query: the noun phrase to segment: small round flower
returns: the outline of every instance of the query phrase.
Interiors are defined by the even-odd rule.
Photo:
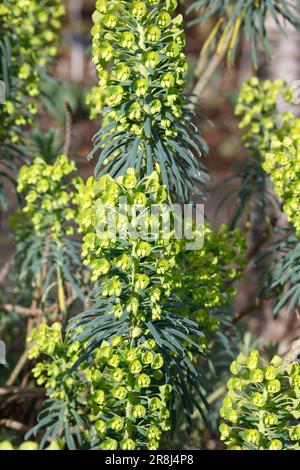
[[[219,430],[221,434],[220,438],[222,441],[226,440],[230,437],[231,429],[227,424],[223,423],[221,423],[220,427],[219,425]]]
[[[118,431],[122,430],[124,426],[124,422],[122,418],[118,417],[115,417],[111,419],[109,423],[110,426],[113,430]]]
[[[157,19],[157,23],[159,27],[165,28],[169,26],[172,20],[172,19],[169,13],[165,12],[161,12],[158,17]]]
[[[145,66],[150,68],[155,69],[156,67],[159,63],[161,59],[160,60],[160,55],[158,52],[152,51],[151,52],[147,52],[143,54],[143,59],[142,59]]]
[[[142,365],[139,360],[134,360],[134,361],[130,363],[129,367],[129,371],[134,374],[139,374],[142,370]]]
[[[230,369],[231,373],[235,375],[239,374],[239,373],[241,370],[241,366],[237,361],[233,361],[230,367]]]
[[[142,359],[143,364],[152,364],[154,357],[153,353],[149,351],[148,351],[144,353],[143,352]]]
[[[137,386],[141,387],[142,389],[143,387],[145,388],[150,386],[151,382],[151,378],[146,374],[142,374],[137,377],[136,382]]]
[[[144,1],[134,1],[130,9],[130,12],[132,16],[139,20],[145,16],[147,12],[147,7]]]
[[[112,395],[116,398],[120,400],[124,400],[125,399],[127,395],[127,391],[125,387],[120,386],[112,390]]]
[[[250,372],[249,377],[252,382],[257,383],[263,382],[264,378],[264,374],[262,370],[258,368],[256,368]]]
[[[118,444],[116,440],[114,439],[107,439],[100,446],[102,450],[117,450],[118,446]]]
[[[265,426],[276,426],[278,423],[278,416],[274,413],[266,413],[263,418],[263,423],[264,421]]]
[[[296,389],[300,389],[300,375],[296,375],[291,378],[291,383],[292,387]]]
[[[268,449],[271,450],[282,450],[283,448],[283,444],[281,440],[277,439],[273,439],[270,443]]]
[[[120,448],[123,450],[134,450],[136,447],[136,442],[131,439],[123,439],[120,444]]]
[[[161,37],[161,31],[159,27],[155,26],[151,26],[147,29],[146,34],[146,38],[148,41],[153,43],[159,41]]]
[[[257,445],[260,443],[261,435],[259,431],[255,429],[250,429],[243,432],[243,436],[245,440],[246,441],[251,444]]]
[[[147,432],[147,438],[150,440],[159,440],[161,436],[161,431],[158,427],[154,426],[150,426]]]
[[[277,375],[277,371],[276,369],[272,364],[264,369],[264,373],[266,380],[273,380],[275,379]]]
[[[105,394],[103,390],[98,390],[97,392],[96,390],[94,397],[93,397],[95,402],[100,405],[103,405],[105,401]]]
[[[269,381],[267,384],[267,391],[272,394],[278,393],[279,392],[281,388],[281,384],[279,380],[277,379],[276,379]]]
[[[107,42],[103,42],[99,47],[98,52],[99,59],[105,61],[105,62],[109,62],[112,58],[114,54],[114,50],[112,46]]]
[[[161,400],[157,397],[153,397],[150,401],[149,405],[149,409],[152,411],[155,411],[161,409],[162,405],[162,404]]]
[[[164,362],[163,358],[161,354],[156,354],[153,361],[151,365],[152,369],[159,369],[163,367]]]
[[[121,46],[122,47],[126,49],[131,50],[134,46],[135,42],[135,38],[133,33],[129,32],[122,32],[119,38],[119,42]]]
[[[99,420],[94,423],[94,427],[96,431],[100,436],[104,436],[106,434],[106,430],[107,428],[106,424],[103,420]]]
[[[256,392],[252,394],[251,399],[251,403],[259,407],[263,407],[264,406],[266,402],[266,398],[263,394]]]
[[[251,351],[250,355],[247,360],[246,363],[247,367],[251,370],[253,370],[257,368],[259,361],[259,355],[258,351],[254,350],[252,351]]]
[[[146,414],[146,408],[142,405],[135,405],[132,409],[132,416],[135,418],[143,418]]]
[[[291,440],[294,441],[299,441],[300,439],[300,424],[297,424],[299,425],[294,426],[289,429],[289,435]]]

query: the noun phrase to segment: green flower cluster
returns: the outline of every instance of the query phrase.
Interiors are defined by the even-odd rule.
[[[133,169],[128,169],[125,175],[114,180],[108,175],[102,176],[99,181],[91,178],[79,190],[80,208],[78,220],[79,224],[79,231],[84,233],[82,252],[84,263],[92,269],[92,281],[98,281],[101,288],[99,294],[108,299],[108,306],[114,298],[110,311],[119,319],[126,311],[132,314],[132,320],[138,324],[149,318],[160,320],[164,302],[175,292],[187,305],[186,314],[191,316],[192,303],[196,310],[192,315],[196,321],[199,316],[208,325],[205,312],[210,308],[224,306],[235,293],[235,289],[225,286],[225,279],[229,278],[233,281],[238,278],[244,265],[242,254],[245,248],[245,242],[238,229],[229,234],[224,226],[217,235],[207,223],[195,236],[204,236],[203,248],[187,252],[185,241],[175,236],[176,216],[168,200],[165,188],[161,183],[161,176],[157,171],[139,182]],[[215,329],[218,323],[217,319],[211,319],[211,327]]]
[[[36,97],[39,93],[41,75],[49,61],[56,53],[55,45],[58,39],[56,32],[61,24],[60,18],[64,13],[64,7],[61,0],[4,0],[0,6],[0,28],[3,35],[0,51],[0,79],[6,83],[6,102],[1,106],[0,125],[0,140],[1,144],[11,142],[15,143],[19,141],[19,127],[33,123],[33,117],[37,110],[36,104],[30,97]]]
[[[283,208],[288,218],[293,224],[298,233],[300,230],[300,119],[295,117],[289,121],[289,128],[287,133],[282,133],[272,141],[270,150],[265,157],[265,161],[262,166],[265,171],[270,174],[275,193],[283,202]]]
[[[161,177],[157,171],[139,182],[134,170],[128,169],[125,175],[114,180],[108,175],[102,176],[99,181],[91,177],[81,188],[79,195],[80,202],[79,223],[79,231],[84,233],[82,252],[84,263],[92,269],[92,281],[98,281],[101,288],[99,294],[107,299],[108,305],[112,303],[111,311],[117,319],[126,311],[132,315],[133,324],[151,318],[155,320],[161,319],[162,304],[170,295],[175,280],[176,256],[185,247],[183,242],[175,238],[174,225],[174,212],[169,204],[166,189],[161,183]]]
[[[248,357],[241,353],[231,365],[230,370],[233,375],[227,383],[228,391],[219,414],[225,421],[220,426],[221,438],[230,450],[300,450],[300,427],[299,423],[300,413],[300,365],[296,363],[285,365],[279,356],[274,356],[270,363],[264,361],[256,350],[252,350]]]
[[[226,304],[235,291],[226,285],[225,277],[238,278],[242,264],[241,255],[244,243],[238,230],[229,235],[224,226],[217,236],[206,224],[203,233],[195,231],[195,236],[204,235],[206,243],[199,251],[187,252],[185,240],[177,239],[175,228],[175,213],[161,179],[159,170],[139,181],[135,171],[129,168],[125,175],[114,179],[106,174],[98,180],[91,178],[79,187],[80,208],[78,218],[80,230],[83,234],[82,255],[93,274],[95,306],[74,318],[70,324],[67,339],[62,341],[60,325],[54,324],[51,328],[45,325],[33,331],[30,340],[33,344],[29,357],[34,359],[45,353],[52,361],[39,362],[33,370],[38,384],[44,386],[50,399],[69,404],[81,416],[89,416],[82,431],[85,444],[89,448],[114,449],[158,449],[161,434],[169,428],[169,394],[177,391],[181,380],[198,380],[195,364],[198,356],[206,352],[208,347],[208,333],[214,333],[219,327],[219,320],[209,312]],[[168,379],[169,369],[174,364],[175,376]],[[176,367],[187,366],[188,371],[183,370],[176,376]],[[165,337],[169,340],[168,347],[162,347],[166,342]],[[101,340],[94,334],[99,331]]]
[[[278,110],[278,100],[282,99],[289,103],[293,103],[293,94],[291,89],[286,87],[286,83],[282,80],[277,79],[273,81],[269,80],[261,81],[255,76],[242,85],[239,95],[235,111],[235,115],[241,118],[239,126],[242,129],[246,128],[243,138],[246,147],[255,151],[257,155],[264,159],[265,153],[269,149],[274,136],[284,134],[289,126],[289,122],[295,116],[289,111],[280,113]]]
[[[232,285],[234,281],[240,278],[246,264],[244,253],[246,249],[246,242],[239,229],[229,231],[227,226],[223,225],[218,232],[215,232],[208,223],[205,223],[204,230],[204,243],[202,248],[194,251],[188,251],[183,254],[183,258],[178,260],[181,266],[178,276],[178,295],[190,308],[193,304],[196,309],[191,317],[201,324],[209,327],[208,329],[213,331],[218,329],[219,321],[216,317],[209,314],[211,310],[228,305],[232,297],[236,295],[236,290]],[[192,313],[185,312],[189,315]]]
[[[278,112],[278,103],[280,99],[289,104],[293,104],[293,93],[291,89],[286,87],[286,83],[282,80],[273,81],[268,80],[261,82],[256,78],[252,78],[242,86],[236,108],[236,115],[242,118],[239,126],[246,129],[244,136],[245,145],[259,157],[262,167],[271,177],[275,193],[283,202],[283,208],[289,219],[294,225],[298,232],[300,229],[299,202],[299,164],[300,121],[292,111]]]
[[[127,450],[140,449],[145,447],[152,450],[158,449],[162,433],[170,429],[168,402],[172,388],[168,385],[163,384],[164,375],[161,371],[164,362],[161,354],[156,352],[157,347],[155,341],[151,339],[134,347],[129,341],[124,340],[120,337],[111,338],[110,343],[104,342],[94,355],[101,368],[105,367],[104,380],[100,378],[93,381],[92,394],[89,399],[92,410],[90,417],[93,427],[101,439],[101,450],[114,450],[118,449]]]
[[[38,362],[32,370],[33,375],[36,381],[39,386],[43,385],[47,391],[48,396],[52,399],[69,400],[73,399],[77,400],[86,389],[86,383],[82,374],[82,369],[67,375],[71,367],[78,359],[83,347],[79,342],[68,344],[63,341],[62,330],[62,325],[57,322],[50,326],[43,324],[38,328],[34,328],[31,332],[27,340],[31,345],[28,355],[28,359],[36,359],[42,356],[46,356],[51,357],[51,363],[47,360],[42,362]]]
[[[93,38],[93,57],[99,76],[99,84],[92,92],[88,100],[94,117],[101,113],[103,117],[103,125],[94,138],[94,148],[89,157],[98,157],[95,173],[96,179],[106,172],[113,177],[123,174],[128,167],[134,167],[141,178],[154,172],[156,162],[160,165],[164,184],[175,199],[181,201],[189,201],[189,193],[195,192],[194,180],[198,181],[197,190],[202,191],[207,172],[195,156],[207,151],[207,146],[194,122],[195,115],[188,107],[188,98],[183,96],[184,80],[187,69],[187,63],[183,50],[185,43],[185,38],[182,15],[173,16],[172,12],[177,8],[177,0],[149,0],[145,1],[121,0],[98,0],[93,18],[95,24],[92,30]]]
[[[144,133],[148,134],[145,124],[149,127],[149,131],[176,137],[178,132],[173,122],[182,116],[182,93],[184,85],[184,75],[187,70],[187,65],[183,49],[185,42],[182,15],[172,19],[171,15],[178,5],[176,0],[157,0],[135,1],[98,0],[93,18],[95,24],[92,30],[93,38],[93,56],[99,76],[99,87],[89,100],[96,105],[92,109],[93,116],[103,113],[106,122],[112,121],[118,124],[117,130],[123,130],[140,136]],[[112,68],[107,69],[108,63]]]
[[[32,359],[45,355],[51,357],[51,363],[47,360],[37,363],[32,372],[38,384],[45,386],[49,399],[57,399],[71,404],[80,415],[89,416],[84,426],[80,430],[87,444],[106,450],[131,450],[139,448],[157,449],[163,432],[170,429],[169,419],[170,413],[167,406],[172,386],[163,384],[163,374],[161,370],[164,363],[162,356],[157,350],[156,342],[150,339],[136,345],[136,339],[142,332],[135,330],[131,342],[117,335],[104,342],[94,351],[92,359],[81,364],[75,372],[70,369],[84,351],[85,344],[78,342],[71,343],[62,339],[61,324],[55,323],[50,327],[44,324],[33,331],[27,341],[34,342],[28,356]]]
[[[57,239],[61,238],[63,234],[68,235],[73,235],[74,227],[67,222],[74,222],[77,216],[78,194],[78,189],[82,182],[80,177],[68,178],[70,174],[76,171],[76,165],[65,156],[61,155],[56,158],[53,164],[47,164],[41,157],[37,157],[30,166],[23,165],[19,172],[17,192],[21,193],[26,192],[25,200],[26,204],[23,210],[24,214],[31,220],[35,231],[39,234],[44,234],[51,233],[53,239]]]

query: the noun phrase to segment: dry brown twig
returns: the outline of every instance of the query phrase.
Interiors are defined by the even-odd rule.
[[[72,110],[70,104],[66,101],[64,104],[65,109],[66,113],[66,123],[65,136],[65,140],[63,152],[64,155],[69,156],[70,151],[71,147],[72,138],[73,126],[73,119]]]
[[[0,306],[0,310],[7,313],[16,313],[22,316],[29,317],[35,317],[40,316],[46,313],[54,313],[57,309],[57,305],[54,305],[50,307],[44,309],[34,308],[32,307],[28,308],[17,305],[9,304],[1,304]]]
[[[17,421],[8,419],[1,419],[0,422],[0,427],[4,427],[12,429],[17,431],[24,432],[28,431],[29,428],[30,430],[30,427],[23,424]]]

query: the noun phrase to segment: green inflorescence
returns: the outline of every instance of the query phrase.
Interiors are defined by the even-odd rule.
[[[233,375],[227,383],[228,391],[219,414],[224,421],[220,426],[221,438],[230,450],[300,450],[300,427],[299,423],[300,413],[299,401],[300,393],[300,365],[296,363],[286,365],[279,356],[274,356],[270,363],[262,359],[257,350],[253,350],[248,357],[241,353],[231,365],[230,370]]]
[[[31,335],[32,347],[29,357],[36,358],[43,354],[52,358],[36,365],[34,372],[38,384],[46,387],[48,397],[63,404],[68,402],[80,416],[89,416],[89,421],[84,423],[80,447],[108,449],[157,449],[163,433],[171,428],[169,420],[172,402],[183,386],[181,381],[199,381],[195,365],[199,357],[207,352],[210,335],[221,327],[214,310],[227,304],[235,290],[226,285],[226,278],[237,279],[243,264],[241,253],[245,246],[238,229],[230,236],[224,227],[217,236],[208,225],[195,231],[195,237],[204,235],[208,242],[186,257],[186,240],[176,238],[174,208],[171,204],[159,170],[139,182],[137,173],[131,168],[123,175],[114,180],[107,174],[98,179],[91,178],[79,188],[80,207],[78,221],[83,237],[82,254],[85,264],[91,269],[94,286],[95,307],[72,319],[64,342],[58,325],[51,327],[43,325]],[[115,327],[122,333],[114,335]],[[172,377],[170,367],[174,368]]]
[[[178,132],[167,114],[179,119],[182,115],[182,95],[184,84],[184,75],[187,70],[187,63],[182,50],[185,44],[182,16],[172,19],[171,14],[176,7],[177,2],[155,1],[101,1],[96,1],[96,11],[93,16],[94,24],[93,31],[93,56],[99,76],[99,88],[102,94],[102,100],[98,101],[98,97],[96,92],[95,108],[91,110],[93,115],[104,114],[105,120],[118,123],[118,130],[124,130],[141,136],[145,130],[143,127],[146,117],[152,130],[156,130],[159,134],[164,133],[168,136],[176,137]],[[112,65],[111,69],[107,70],[107,64]],[[108,109],[109,113],[104,112]]]
[[[134,316],[142,315],[144,321],[148,310],[152,319],[159,319],[161,315],[161,302],[170,295],[174,281],[173,277],[176,266],[176,256],[182,248],[182,242],[176,239],[174,231],[174,216],[168,203],[168,197],[165,188],[161,183],[161,176],[156,172],[139,182],[133,169],[129,169],[125,176],[120,176],[116,181],[106,174],[98,181],[92,178],[83,186],[79,196],[81,201],[79,219],[80,232],[84,232],[82,254],[86,264],[92,268],[92,281],[100,279],[101,287],[100,294],[108,299],[116,298],[115,304],[112,308],[115,316],[120,318],[126,310]],[[164,231],[164,224],[168,223],[170,218],[170,230]],[[114,224],[110,228],[109,220]],[[149,237],[152,232],[153,236]]]
[[[94,139],[94,148],[91,157],[98,153],[99,158],[95,171],[96,178],[103,173],[108,173],[114,177],[124,173],[128,167],[134,167],[142,177],[154,171],[156,162],[160,164],[164,183],[177,199],[186,199],[187,188],[195,190],[190,183],[194,177],[203,185],[205,172],[196,158],[194,154],[206,149],[206,145],[192,121],[194,114],[187,106],[187,102],[183,94],[187,64],[183,50],[185,43],[185,38],[182,15],[172,16],[177,4],[177,0],[121,1],[98,0],[93,18],[95,24],[92,30],[93,38],[93,58],[99,77],[99,84],[89,96],[92,118],[102,114],[103,118],[103,126]]]
[[[29,341],[35,343],[28,354],[31,359],[46,356],[51,357],[51,362],[46,360],[37,363],[33,370],[33,374],[38,384],[44,386],[50,399],[58,399],[74,405],[78,414],[87,418],[80,430],[83,434],[84,446],[97,447],[103,450],[132,450],[136,448],[157,449],[163,431],[170,429],[168,403],[172,386],[163,384],[163,374],[161,370],[164,362],[153,339],[138,344],[135,334],[130,342],[119,336],[112,337],[109,341],[103,341],[101,345],[94,353],[92,359],[82,364],[74,373],[71,367],[84,351],[85,344],[78,341],[73,343],[62,339],[61,324],[56,323],[49,327],[44,324],[32,331]]]
[[[42,74],[49,61],[56,53],[56,44],[58,40],[57,31],[61,24],[61,18],[64,13],[64,7],[61,0],[52,0],[48,1],[40,0],[4,0],[0,7],[0,26],[2,35],[0,53],[1,62],[0,69],[0,79],[6,84],[6,98],[4,103],[1,107],[0,124],[0,140],[1,144],[17,143],[20,138],[19,134],[21,126],[33,123],[33,118],[37,110],[36,103],[31,99],[39,95]]]
[[[30,166],[24,165],[20,170],[18,178],[18,183],[17,192],[26,194],[25,198],[26,204],[22,211],[32,222],[35,232],[39,234],[45,234],[50,233],[53,238],[58,239],[65,235],[71,236],[74,232],[74,227],[67,222],[74,222],[77,216],[79,199],[78,194],[78,189],[82,183],[81,178],[77,177],[70,178],[70,175],[76,171],[76,166],[74,162],[69,160],[66,156],[62,155],[57,157],[53,164],[47,164],[41,157],[37,157]]]
[[[274,137],[286,134],[289,129],[289,124],[294,115],[291,111],[287,111],[279,112],[278,107],[279,98],[290,104],[294,101],[292,91],[289,87],[288,89],[285,81],[277,79],[273,81],[269,80],[261,81],[255,76],[242,85],[235,110],[235,114],[241,119],[239,127],[246,130],[243,137],[246,147],[256,152],[257,155],[264,159],[266,153],[270,148],[271,143]]]
[[[289,220],[294,225],[296,232],[300,232],[300,185],[299,181],[300,173],[300,119],[295,117],[290,120],[288,132],[274,138],[270,149],[266,156],[263,165],[264,170],[269,173],[274,187],[274,191],[283,203],[283,209]]]
[[[278,106],[280,100],[289,104],[293,104],[293,90],[282,80],[269,81],[259,81],[256,77],[251,79],[242,86],[236,108],[236,115],[241,117],[240,128],[246,128],[243,138],[246,146],[259,157],[261,166],[271,177],[275,193],[283,202],[283,208],[289,219],[294,225],[296,231],[300,231],[299,204],[299,153],[300,131],[300,119],[296,117],[293,111],[279,111]]]

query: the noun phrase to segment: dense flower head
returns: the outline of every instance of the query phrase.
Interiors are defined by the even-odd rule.
[[[31,219],[35,231],[40,234],[46,234],[50,232],[54,237],[61,237],[63,233],[67,235],[72,235],[74,228],[67,222],[74,222],[77,216],[78,198],[78,189],[82,182],[80,178],[69,176],[76,171],[76,165],[64,155],[59,155],[52,164],[48,164],[40,157],[36,158],[30,166],[23,165],[19,172],[17,192],[26,194],[25,198],[26,204],[23,209],[24,214]]]
[[[300,228],[299,205],[299,163],[300,121],[292,110],[280,111],[278,106],[281,101],[291,109],[293,102],[293,90],[287,86],[283,80],[260,81],[255,76],[243,85],[240,92],[236,108],[236,115],[241,118],[240,127],[246,130],[243,136],[245,144],[265,172],[269,174],[276,194],[283,203],[283,208],[289,219],[294,225],[298,232]]]
[[[196,321],[198,317],[214,329],[219,323],[213,318],[208,322],[202,311],[225,305],[236,290],[225,285],[225,280],[228,276],[233,280],[239,277],[244,263],[243,254],[245,242],[238,229],[230,235],[224,226],[216,235],[207,223],[195,232],[195,237],[204,237],[203,247],[187,251],[187,241],[182,237],[175,235],[176,215],[168,199],[166,189],[161,183],[161,176],[158,171],[138,182],[136,173],[132,169],[128,169],[125,175],[114,179],[107,175],[102,176],[99,181],[91,177],[80,189],[79,231],[83,233],[83,241],[82,254],[84,261],[92,270],[92,281],[100,285],[100,294],[109,300],[113,299],[112,313],[119,319],[125,311],[144,320],[150,315],[155,320],[160,319],[165,300],[174,294],[187,300],[187,315],[191,315],[191,302],[193,306],[193,316]]]
[[[299,401],[300,393],[300,367],[299,363],[284,364],[280,357],[276,356],[269,362],[262,359],[257,350],[252,350],[248,356],[241,353],[231,365],[230,370],[233,375],[227,383],[228,391],[220,411],[220,415],[224,421],[220,426],[221,438],[230,450],[300,450],[300,427],[299,423],[300,413]]]
[[[152,319],[160,319],[162,302],[171,294],[177,254],[186,248],[184,242],[176,238],[174,229],[175,219],[172,207],[169,203],[166,189],[161,183],[161,177],[158,171],[138,182],[135,171],[129,168],[125,175],[114,180],[108,175],[102,176],[99,181],[91,177],[81,188],[80,196],[79,230],[84,233],[82,252],[84,263],[92,269],[92,281],[98,281],[101,287],[101,295],[115,301],[111,311],[118,319],[126,311],[137,317],[142,316],[145,320],[145,312],[149,312]]]
[[[289,103],[293,102],[292,90],[286,86],[286,82],[278,79],[273,81],[269,80],[261,81],[255,76],[242,85],[239,95],[235,110],[235,114],[241,118],[239,126],[242,129],[246,129],[243,139],[247,148],[255,150],[257,155],[264,157],[265,152],[269,150],[270,145],[275,135],[285,133],[290,121],[293,117],[293,113],[289,111],[285,112],[278,112],[278,106],[279,98]]]
[[[270,150],[266,155],[263,165],[264,170],[269,173],[274,187],[274,191],[283,203],[283,209],[289,219],[294,225],[297,232],[300,232],[300,185],[299,181],[300,175],[300,119],[294,117],[289,124],[289,131],[273,139]]]
[[[218,232],[214,231],[207,221],[204,227],[204,240],[203,247],[197,250],[184,252],[182,263],[186,268],[180,270],[179,277],[182,283],[179,283],[180,297],[189,300],[188,305],[191,301],[198,307],[193,315],[194,319],[202,324],[209,324],[213,330],[218,328],[219,322],[215,316],[211,316],[209,312],[215,308],[223,307],[229,303],[231,298],[236,294],[236,289],[231,285],[234,281],[240,278],[245,266],[246,262],[244,255],[246,248],[246,244],[245,239],[238,228],[234,230],[230,231],[226,225],[221,226]],[[228,279],[232,281],[228,287]]]
[[[164,363],[162,356],[157,350],[156,342],[152,339],[138,343],[134,339],[130,341],[123,337],[115,336],[108,341],[104,341],[94,353],[92,359],[81,364],[77,370],[71,371],[72,367],[84,350],[85,344],[80,342],[70,343],[67,339],[63,340],[59,322],[50,327],[44,324],[34,330],[28,339],[32,344],[29,354],[30,359],[44,356],[45,360],[36,364],[32,372],[38,384],[46,387],[48,398],[76,402],[76,410],[89,416],[84,429],[80,429],[89,445],[104,450],[112,450],[116,449],[129,450],[140,448],[157,449],[163,432],[170,430],[168,403],[172,386],[164,384],[161,370]],[[51,356],[51,362],[47,361],[47,356]]]
[[[19,138],[18,128],[24,125],[32,124],[34,116],[37,110],[36,103],[31,99],[39,94],[42,71],[56,53],[56,44],[58,40],[57,32],[61,23],[60,19],[64,12],[64,6],[60,0],[52,0],[48,1],[40,0],[5,0],[0,7],[0,28],[4,38],[0,52],[0,79],[6,83],[6,101],[1,105],[0,126],[0,143],[18,142]]]
[[[96,10],[93,16],[94,24],[93,31],[93,56],[99,76],[99,88],[95,95],[95,108],[91,110],[94,117],[102,111],[106,121],[116,121],[118,125],[117,130],[125,130],[141,136],[145,131],[145,121],[149,119],[149,126],[157,131],[173,137],[177,135],[177,130],[172,121],[182,115],[182,94],[184,83],[184,75],[187,69],[186,59],[182,50],[185,44],[185,40],[181,14],[174,19],[171,15],[177,5],[177,1],[106,1],[98,0],[96,4]],[[98,100],[100,93],[103,99]]]
[[[90,155],[90,159],[97,154],[98,160],[94,173],[97,178],[106,172],[114,177],[123,173],[128,164],[138,171],[139,176],[149,175],[154,171],[156,162],[160,165],[164,182],[175,201],[189,201],[190,192],[202,191],[207,172],[196,157],[207,151],[207,146],[194,122],[195,114],[188,106],[188,98],[183,95],[184,81],[187,70],[187,63],[183,51],[185,40],[182,15],[173,15],[178,0],[140,1],[106,1],[98,0],[96,4],[96,10],[93,16],[93,58],[99,75],[99,85],[93,89],[88,99],[93,119],[102,113],[103,125],[94,138],[94,148]],[[195,187],[194,179],[199,183]]]

